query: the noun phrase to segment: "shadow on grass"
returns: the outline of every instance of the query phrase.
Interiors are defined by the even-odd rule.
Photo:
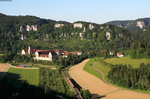
[[[27,81],[18,80],[20,79],[20,75],[17,74],[7,73],[7,77],[6,75],[0,82],[0,96],[4,98],[2,99],[76,99],[73,97],[68,96],[65,94],[61,93],[51,90],[47,92],[45,92],[45,90],[39,87],[31,85],[30,86],[28,82],[27,84]]]

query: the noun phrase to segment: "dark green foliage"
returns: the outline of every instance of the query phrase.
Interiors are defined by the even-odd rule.
[[[125,87],[134,89],[149,90],[150,90],[150,64],[145,65],[143,62],[140,67],[141,68],[132,68],[131,66],[121,65],[117,65],[112,67],[110,72],[108,73],[108,77],[111,82],[119,85]]]
[[[64,22],[58,22],[51,20],[42,19],[37,17],[31,16],[9,16],[1,14],[0,17],[0,54],[5,54],[6,58],[8,58],[4,61],[11,61],[14,56],[8,53],[10,52],[14,54],[19,53],[23,48],[27,48],[29,45],[33,48],[38,49],[61,49],[69,51],[80,51],[84,52],[89,55],[88,56],[88,57],[92,57],[99,56],[99,53],[96,53],[101,49],[114,50],[119,48],[123,50],[129,48],[129,47],[133,41],[132,34],[125,29],[117,27],[113,25],[105,25],[107,24],[102,25],[86,22],[80,22],[84,25],[83,26],[82,28],[74,28],[72,23]],[[38,30],[36,31],[25,31],[25,30],[21,32],[19,30],[21,25],[25,27],[27,25],[38,25]],[[65,25],[62,27],[56,28],[53,26],[57,23],[62,23]],[[106,39],[106,33],[108,30],[111,34],[111,39],[109,40]],[[94,27],[94,29],[89,29],[89,24],[92,24]],[[26,38],[25,40],[21,40],[21,35],[25,36]],[[83,33],[83,37],[79,37],[80,33]]]
[[[144,39],[140,41],[138,41],[132,44],[131,49],[131,57],[134,58],[150,58],[150,39]]]
[[[133,58],[138,58],[149,57],[149,42],[148,37],[150,36],[149,33],[150,29],[148,27],[144,29],[137,32],[129,32],[128,30],[113,25],[105,24],[100,25],[98,24],[86,22],[80,22],[84,26],[81,28],[74,28],[72,23],[65,22],[61,21],[57,22],[52,20],[43,19],[33,16],[9,16],[1,14],[0,17],[0,54],[5,54],[5,56],[2,61],[6,61],[4,62],[10,61],[15,58],[16,53],[20,53],[23,48],[27,48],[29,45],[33,48],[38,49],[46,49],[50,50],[54,49],[58,49],[70,51],[81,51],[89,57],[101,56],[105,57],[109,57],[109,51],[119,50],[117,51],[123,51],[128,49],[131,48],[130,51],[129,55],[131,54]],[[19,32],[20,26],[25,26],[28,25],[38,25],[38,30],[36,31],[25,31]],[[55,28],[56,23],[64,24],[64,26],[63,27]],[[110,32],[111,36],[110,35],[110,40],[107,40],[106,36],[106,32]],[[98,51],[103,50],[103,49],[108,50],[108,52],[106,53],[101,53]],[[94,27],[94,29],[89,29],[89,24],[92,24]],[[21,40],[21,35],[23,35],[27,38],[25,40]],[[83,33],[82,37],[80,37],[80,33]]]
[[[84,99],[91,99],[92,97],[92,95],[89,90],[81,90],[81,94],[83,98]]]
[[[53,70],[46,68],[40,68],[40,79],[39,86],[44,90],[45,94],[56,94],[52,92],[54,91],[50,91],[52,90],[57,91],[55,92],[61,93],[71,97],[72,97],[73,99],[74,95],[70,88],[67,84],[67,83],[63,77],[59,72],[60,71],[54,70]],[[61,94],[60,95],[60,97],[63,99],[68,97],[61,96]],[[58,95],[59,97],[59,94]]]
[[[79,55],[81,56],[69,54],[67,58],[64,58],[60,57],[57,61],[56,59],[55,63],[60,65],[63,66],[69,66],[77,64],[86,59],[88,57],[85,55]]]

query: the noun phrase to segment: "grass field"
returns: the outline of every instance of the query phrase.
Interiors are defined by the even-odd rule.
[[[110,66],[106,65],[104,65],[100,60],[95,62],[94,61],[93,66],[94,68],[102,72],[104,77],[105,77],[106,80],[106,77],[111,68]]]
[[[143,63],[148,64],[149,63],[150,65],[150,59],[132,59],[129,57],[124,57],[122,58],[112,58],[104,60],[106,62],[112,64],[123,64],[130,65],[128,64],[132,65],[133,68],[138,68],[142,62]]]
[[[150,59],[132,59],[129,57],[126,57],[122,58],[118,58],[104,59],[106,60],[99,58],[93,58],[88,61],[86,65],[85,63],[84,70],[97,77],[107,82],[106,79],[107,81],[107,77],[109,70],[110,72],[111,66],[109,65],[107,65],[102,62],[103,61],[104,61],[111,64],[128,64],[126,65],[131,64],[134,68],[138,68],[141,63],[146,63],[144,64],[150,63]],[[143,90],[131,89],[138,92],[150,93],[150,91],[145,91]],[[117,86],[119,85],[115,85],[114,84],[112,85]],[[122,88],[124,88],[123,86]]]
[[[98,70],[102,72],[104,77],[106,78],[107,75],[111,68],[111,67],[105,64],[102,64],[104,63],[100,61],[102,61],[106,62],[110,64],[123,64],[130,65],[128,64],[132,65],[133,68],[137,68],[139,67],[141,63],[145,63],[146,64],[150,63],[150,59],[132,59],[129,57],[125,57],[121,58],[113,58],[102,60],[104,59],[98,58],[94,58],[90,59],[88,63],[84,66],[84,70],[96,76],[97,76],[97,77],[102,79],[101,77],[103,76],[99,73],[101,72],[96,71]]]
[[[92,69],[93,63],[95,63],[95,61],[96,61],[100,58],[93,58],[89,60],[86,64],[83,69],[88,72],[91,73],[91,74],[96,76],[97,77],[101,79],[102,77],[102,75],[98,72],[96,70]]]
[[[27,69],[22,69],[18,68],[20,69],[14,68],[10,68],[8,71],[8,75],[6,77],[9,81],[7,82],[11,83],[15,83],[15,82],[11,82],[13,81],[17,81],[16,82],[16,85],[21,83],[19,82],[21,81],[26,81],[31,85],[33,85],[38,86],[39,78],[39,70],[37,69],[31,69],[33,70]]]

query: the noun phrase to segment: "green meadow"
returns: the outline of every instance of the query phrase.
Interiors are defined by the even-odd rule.
[[[8,73],[6,77],[8,83],[11,83],[17,87],[21,86],[21,82],[24,81],[25,81],[30,85],[38,86],[39,80],[39,69],[28,69],[14,68],[10,68],[8,71]]]
[[[143,63],[148,64],[149,63],[150,65],[150,59],[133,59],[129,57],[125,57],[121,58],[112,58],[104,60],[106,62],[114,65],[115,64],[123,64],[130,65],[128,64],[132,65],[133,68],[138,68],[142,62]]]
[[[133,68],[137,68],[139,67],[141,63],[150,64],[150,59],[132,59],[129,57],[124,57],[122,58],[114,58],[106,59],[98,58],[94,58],[90,59],[84,67],[84,70],[93,75],[103,80],[104,81],[108,82],[107,76],[109,71],[111,70],[111,64],[124,64],[128,65],[130,64]],[[147,91],[136,89],[131,89],[139,92],[149,93],[149,91]]]
[[[102,79],[102,74],[99,72],[102,72],[104,77],[105,77],[106,80],[106,77],[111,68],[111,66],[107,64],[113,64],[111,65],[119,64],[123,64],[130,65],[134,68],[138,68],[139,67],[141,63],[150,64],[150,59],[133,59],[129,57],[124,57],[122,58],[112,58],[106,59],[98,58],[94,58],[90,59],[84,67],[84,70],[96,76],[101,79]]]

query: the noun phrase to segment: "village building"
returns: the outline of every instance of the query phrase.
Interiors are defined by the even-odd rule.
[[[28,48],[29,49],[24,49],[21,51],[21,55],[23,56],[26,55],[24,56],[29,55],[30,55],[34,53],[36,50],[35,49],[31,49],[30,45]]]
[[[34,60],[39,60],[37,61],[41,60],[52,61],[52,55],[51,51],[47,50],[36,50]]]
[[[109,55],[114,55],[115,53],[115,51],[109,51]]]
[[[123,53],[119,52],[117,52],[117,57],[122,58],[120,57],[124,57]]]
[[[82,52],[72,52],[64,51],[64,54],[62,56],[63,58],[67,58],[69,54],[81,56],[79,55],[82,55]]]
[[[51,51],[49,50],[41,50],[31,49],[31,47],[28,47],[28,49],[24,49],[21,51],[21,55],[24,56],[30,55],[34,55],[34,60],[38,60],[37,61],[41,60],[48,61],[57,60],[59,56],[64,57],[62,58],[67,58],[69,54],[76,55],[82,55],[82,52],[71,52],[55,49]]]

